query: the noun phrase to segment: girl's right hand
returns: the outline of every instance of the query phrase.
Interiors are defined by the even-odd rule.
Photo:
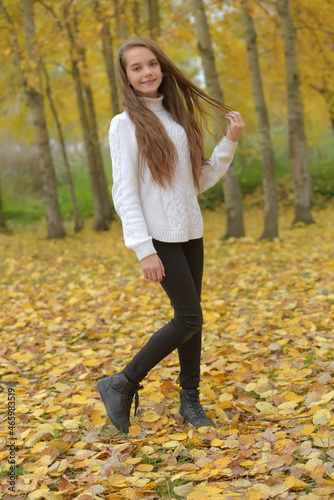
[[[156,282],[161,282],[165,274],[164,267],[160,259],[157,254],[151,254],[145,258],[140,261],[144,277],[149,280]]]

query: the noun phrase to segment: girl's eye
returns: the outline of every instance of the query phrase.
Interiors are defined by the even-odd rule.
[[[136,71],[140,68],[138,67],[133,68],[134,71]]]

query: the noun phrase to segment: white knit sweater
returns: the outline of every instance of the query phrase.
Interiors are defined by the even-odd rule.
[[[187,137],[184,128],[176,123],[163,105],[163,95],[156,98],[144,98],[146,106],[158,116],[176,147],[178,155],[178,160],[175,173],[171,187],[163,188],[154,182],[148,167],[144,169],[144,174],[141,179],[138,173],[138,146],[135,134],[135,128],[126,111],[115,116],[111,122],[109,134],[109,138],[113,172],[113,184],[112,193],[115,209],[120,217],[122,222],[125,245],[135,251],[139,261],[156,252],[152,242],[152,238],[165,242],[183,242],[203,236],[203,219],[197,199],[197,195],[211,187],[226,173],[232,161],[237,144],[225,138],[216,146],[207,165],[203,166],[199,193],[197,193],[194,185]]]

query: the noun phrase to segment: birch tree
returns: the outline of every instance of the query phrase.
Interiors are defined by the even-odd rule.
[[[29,108],[33,118],[33,124],[35,131],[37,144],[40,156],[40,164],[43,181],[43,189],[46,207],[47,229],[47,238],[62,238],[66,234],[62,224],[60,208],[58,198],[56,176],[52,158],[48,132],[46,122],[40,68],[40,62],[36,54],[34,43],[35,35],[35,27],[32,0],[21,0],[21,6],[23,21],[24,35],[26,47],[26,59],[22,55],[14,25],[2,1],[0,0],[0,8],[9,27],[11,35],[11,39],[17,66]]]
[[[121,43],[129,37],[129,30],[126,13],[127,0],[114,0],[114,11],[116,26],[116,32],[117,40]]]
[[[278,236],[278,212],[277,193],[275,175],[275,162],[273,149],[270,134],[270,126],[264,94],[260,67],[259,63],[257,43],[257,37],[252,16],[251,16],[249,7],[247,5],[248,0],[242,0],[241,16],[247,48],[248,62],[251,81],[252,91],[256,112],[258,125],[259,139],[263,165],[263,182],[265,213],[264,229],[261,238],[273,238]]]
[[[159,6],[159,1],[157,0],[147,0],[148,4],[149,23],[149,27],[150,37],[155,40],[159,39],[160,33],[160,27]]]
[[[103,200],[100,194],[99,177],[94,152],[94,147],[90,135],[90,125],[84,97],[84,91],[81,74],[79,69],[77,53],[77,48],[75,43],[75,39],[72,28],[67,17],[67,12],[65,9],[64,14],[64,24],[71,46],[72,51],[71,64],[71,70],[74,82],[78,108],[83,134],[84,143],[88,161],[93,200],[95,222],[93,227],[98,231],[103,230],[107,230],[109,226],[107,217],[104,211]]]
[[[304,128],[303,112],[299,86],[300,82],[296,44],[296,38],[291,9],[291,5],[290,0],[278,0],[277,4],[282,28],[284,43],[287,94],[288,100],[288,115],[290,146],[290,154],[292,159],[294,180],[294,208],[295,214],[294,223],[301,222],[308,224],[314,223],[311,211],[311,203],[312,199],[310,174],[308,164],[306,138]]]
[[[47,94],[50,106],[56,125],[61,149],[64,162],[67,180],[70,192],[73,213],[74,223],[74,232],[79,232],[83,226],[83,222],[80,216],[79,212],[76,198],[74,185],[69,161],[66,149],[64,136],[62,127],[54,100],[52,94],[50,80],[47,70],[44,63],[42,61],[41,66],[45,77],[46,83],[46,94]]]
[[[198,43],[205,75],[207,88],[209,95],[218,100],[223,101],[223,94],[220,85],[214,57],[212,42],[206,15],[204,7],[203,0],[191,0],[191,5],[195,21]],[[243,218],[242,199],[239,185],[235,169],[232,162],[232,164],[223,178],[223,188],[227,214],[227,225],[224,239],[231,237],[241,237],[245,235]]]
[[[94,9],[97,20],[103,25],[101,32],[102,46],[104,59],[109,83],[111,107],[112,115],[117,115],[120,111],[118,92],[114,62],[114,56],[113,39],[111,33],[109,17],[105,13],[104,9],[99,0],[94,1]]]

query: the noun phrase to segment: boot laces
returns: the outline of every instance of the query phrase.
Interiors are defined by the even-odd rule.
[[[199,401],[198,391],[196,390],[189,390],[185,393],[187,394],[187,398],[189,402],[189,408],[195,418],[207,418],[207,416],[204,411]]]
[[[123,394],[122,402],[123,404],[123,411],[128,415],[130,415],[131,406],[133,398],[134,395],[135,397],[135,415],[136,417],[138,406],[139,408],[139,398],[138,391],[144,387],[140,385],[139,385],[135,388],[129,388]]]

